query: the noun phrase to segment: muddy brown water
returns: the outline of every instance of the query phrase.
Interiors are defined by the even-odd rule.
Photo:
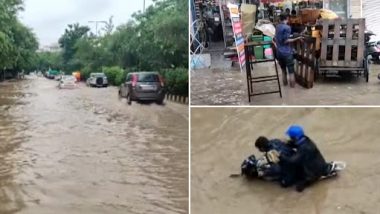
[[[167,102],[165,106],[135,103],[128,107],[125,100],[118,100],[117,88],[89,88],[82,84],[77,90],[60,90],[56,88],[57,82],[35,77],[30,77],[25,81],[0,83],[0,213],[163,213],[188,213],[188,125],[187,106]]]
[[[239,68],[235,67],[230,68],[231,64],[226,64],[225,60],[217,58],[210,69],[192,71],[191,76],[191,101],[193,105],[380,105],[380,81],[377,76],[380,72],[380,65],[374,64],[370,64],[370,72],[369,83],[365,82],[364,77],[357,78],[356,76],[341,78],[337,75],[326,78],[321,77],[317,79],[312,89],[306,89],[297,84],[295,89],[285,86],[281,83],[281,87],[283,92],[283,98],[280,98],[279,94],[272,94],[253,97],[250,104],[248,100],[246,72],[240,72]],[[253,71],[255,76],[270,75],[275,75],[274,63],[263,63],[254,66]],[[276,81],[272,82],[256,83],[253,88],[255,93],[265,92],[278,90],[278,86]]]
[[[191,111],[191,205],[191,214],[206,214],[210,213],[227,214],[235,213],[244,214],[252,213],[275,214],[328,214],[339,213],[350,214],[379,213],[380,209],[380,156],[380,146],[378,142],[380,109],[375,108],[367,109],[335,108],[327,109],[321,108],[317,109],[291,108],[284,109],[242,108],[198,108]],[[252,153],[259,155],[253,146],[255,139],[261,135],[271,138],[282,138],[287,127],[293,123],[300,124],[304,126],[308,135],[314,140],[326,159],[343,161],[347,162],[347,168],[337,177],[322,181],[318,183],[301,193],[296,192],[294,188],[283,189],[278,184],[262,181],[250,181],[240,178],[229,178],[230,173],[239,173],[241,161]]]

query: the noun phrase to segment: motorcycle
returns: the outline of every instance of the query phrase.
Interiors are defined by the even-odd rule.
[[[371,36],[372,37],[377,35],[372,32],[373,31],[369,31],[365,32],[366,50],[366,55],[371,57],[371,60],[375,63],[380,63],[380,41],[376,40],[371,40]]]
[[[270,161],[265,156],[258,158],[256,158],[253,154],[246,159],[242,162],[241,167],[241,174],[231,174],[230,177],[239,177],[243,176],[249,179],[255,179],[255,178],[269,181],[273,181],[279,178],[274,177],[266,177],[264,173],[263,173],[265,169],[267,169],[272,166]],[[346,163],[342,161],[332,161],[327,164],[327,167],[325,175],[321,176],[320,180],[331,178],[336,176],[342,171],[346,168]]]

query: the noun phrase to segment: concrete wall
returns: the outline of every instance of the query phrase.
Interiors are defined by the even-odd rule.
[[[350,13],[352,16],[352,18],[361,18],[363,16],[362,13],[363,8],[362,7],[362,0],[350,0]]]
[[[367,19],[366,20],[367,30],[370,30],[374,32],[374,33],[378,35],[377,37],[380,38],[380,18],[379,20],[380,12],[380,7],[379,0],[363,0],[363,17]]]

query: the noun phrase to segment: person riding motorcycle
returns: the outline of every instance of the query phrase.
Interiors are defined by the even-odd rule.
[[[294,151],[283,142],[277,139],[269,140],[265,137],[259,137],[255,143],[255,147],[260,151],[265,154],[261,157],[256,159],[256,158],[253,154],[244,161],[241,166],[242,174],[249,178],[258,178],[269,181],[279,181],[283,186],[289,182],[287,181],[291,178],[288,175],[291,171],[290,167],[288,167],[279,162],[280,153],[287,156],[290,156],[294,154]]]
[[[295,183],[297,179],[297,171],[295,166],[291,164],[287,164],[286,162],[282,162],[279,158],[280,154],[283,156],[290,157],[294,155],[295,151],[288,145],[284,142],[280,140],[276,139],[270,140],[264,137],[259,137],[256,141],[255,145],[257,149],[265,154],[270,163],[272,163],[272,167],[278,171],[273,170],[273,171],[268,170],[268,173],[279,173],[281,186],[287,187]]]
[[[280,155],[279,159],[286,164],[292,165],[296,167],[300,170],[301,175],[299,179],[296,184],[296,191],[301,192],[308,186],[319,180],[324,175],[328,174],[329,167],[321,153],[314,142],[310,138],[306,136],[302,127],[297,125],[293,125],[288,128],[286,133],[290,138],[289,145],[296,149],[296,153],[290,157],[285,155]]]

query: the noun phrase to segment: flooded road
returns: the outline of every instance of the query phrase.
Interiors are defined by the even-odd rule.
[[[127,105],[125,100],[118,100],[117,88],[111,87],[99,89],[80,85],[80,89],[70,90],[60,90],[56,88],[57,82],[35,77],[30,77],[25,81],[0,83],[0,213],[116,213],[170,213],[188,213],[188,106],[167,102],[165,106],[132,103],[132,107]]]
[[[369,83],[365,82],[364,77],[355,77],[344,79],[334,77],[323,79],[323,77],[319,78],[315,83],[313,89],[306,89],[297,84],[295,89],[282,85],[283,98],[280,98],[279,94],[272,94],[253,97],[250,104],[248,101],[246,75],[245,70],[242,74],[238,68],[234,67],[232,68],[223,60],[216,58],[213,66],[209,69],[192,71],[191,76],[191,101],[193,105],[290,105],[380,105],[380,81],[377,77],[380,72],[380,65],[370,64],[370,74]],[[254,70],[255,76],[266,75],[274,75],[275,72],[273,63],[256,64]],[[278,89],[277,82],[266,82],[253,85],[255,93],[262,92],[272,91]]]
[[[299,108],[277,109],[240,108],[236,109],[228,108],[199,108],[191,110],[191,180],[191,214],[206,214],[210,213],[227,214],[235,213],[244,214],[256,213],[271,214],[331,214],[335,213],[354,214],[375,214],[380,212],[380,194],[379,190],[380,182],[380,146],[378,142],[380,122],[380,109],[375,108],[367,109],[333,109],[307,109]],[[289,125],[294,123],[304,125],[306,134],[314,140],[327,161],[335,160],[347,162],[347,167],[338,177],[322,181],[312,186],[301,193],[296,192],[294,188],[283,189],[277,184],[257,180],[249,181],[242,178],[229,178],[230,173],[239,173],[241,161],[253,153],[260,155],[254,147],[254,142],[256,138],[262,135],[272,138],[283,138],[285,131]]]

